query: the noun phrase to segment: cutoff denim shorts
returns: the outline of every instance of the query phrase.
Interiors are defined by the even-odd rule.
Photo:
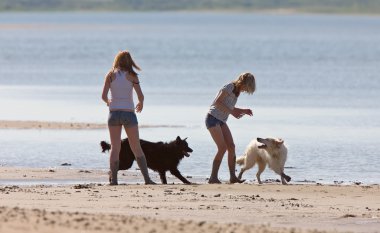
[[[122,125],[128,128],[128,127],[132,127],[138,125],[138,121],[135,113],[134,112],[122,111],[111,111],[109,112],[108,121],[108,126],[117,126]]]
[[[223,126],[225,123],[222,121],[216,118],[210,114],[207,114],[205,121],[205,122],[207,129],[214,127],[217,125]]]

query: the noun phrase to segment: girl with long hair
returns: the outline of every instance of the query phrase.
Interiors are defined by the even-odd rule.
[[[138,75],[134,69],[141,70],[139,66],[134,61],[128,51],[121,51],[115,57],[112,69],[106,74],[102,95],[102,100],[106,103],[109,108],[108,125],[111,143],[110,160],[110,185],[117,185],[118,183],[117,175],[119,167],[119,154],[121,146],[121,136],[122,126],[124,126],[131,148],[145,181],[145,184],[156,184],[150,179],[148,171],[146,159],[140,143],[138,124],[137,118],[135,112],[139,113],[143,110],[144,96],[141,89]],[[133,89],[136,93],[138,98],[138,103],[134,106],[133,93]],[[108,92],[111,91],[111,98],[108,98]]]

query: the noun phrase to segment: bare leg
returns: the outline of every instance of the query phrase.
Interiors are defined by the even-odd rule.
[[[139,166],[140,170],[144,177],[145,183],[146,184],[155,184],[150,178],[149,176],[146,159],[143,151],[140,144],[138,125],[131,127],[125,127],[125,130],[127,134],[130,146],[133,153]]]
[[[235,183],[239,182],[240,183],[244,182],[244,179],[243,181],[238,178],[235,173],[236,159],[235,146],[232,135],[229,128],[227,124],[224,124],[221,128],[223,134],[224,140],[226,144],[228,153],[228,165],[230,173],[230,183]]]
[[[214,141],[217,146],[217,152],[214,158],[213,163],[211,175],[209,181],[210,184],[215,183],[221,183],[219,179],[218,178],[218,172],[224,155],[226,151],[226,147],[222,131],[220,126],[218,125],[216,126],[208,129]]]
[[[113,185],[118,185],[117,175],[119,167],[119,156],[121,145],[121,129],[122,129],[121,125],[119,126],[108,126],[109,130],[111,143],[110,158],[110,184]]]

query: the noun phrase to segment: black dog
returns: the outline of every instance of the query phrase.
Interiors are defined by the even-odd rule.
[[[140,140],[141,147],[146,157],[147,162],[147,166],[151,169],[159,173],[161,180],[163,184],[167,184],[166,175],[166,171],[170,171],[172,175],[176,176],[179,179],[186,184],[191,184],[186,178],[182,176],[177,167],[184,156],[189,157],[191,152],[194,152],[188,145],[186,138],[182,140],[179,136],[175,140],[168,143],[160,142],[151,142],[143,140]],[[125,170],[129,169],[132,165],[135,159],[134,155],[130,147],[129,143],[128,138],[122,140],[120,153],[119,156],[119,170]],[[101,141],[102,153],[111,149],[111,145],[105,142],[106,141]]]

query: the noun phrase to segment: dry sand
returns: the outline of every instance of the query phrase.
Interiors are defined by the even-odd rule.
[[[91,170],[79,170],[67,168],[43,169],[15,168],[0,167],[0,232],[121,232],[253,232],[380,232],[380,185],[348,185],[292,184],[287,186],[276,184],[232,184],[209,185],[203,180],[197,180],[197,185],[184,185],[174,178],[169,176],[168,182],[176,184],[166,185],[142,185],[142,177],[137,171],[119,172],[121,186],[107,186],[107,171]],[[155,181],[160,180],[154,175]]]

